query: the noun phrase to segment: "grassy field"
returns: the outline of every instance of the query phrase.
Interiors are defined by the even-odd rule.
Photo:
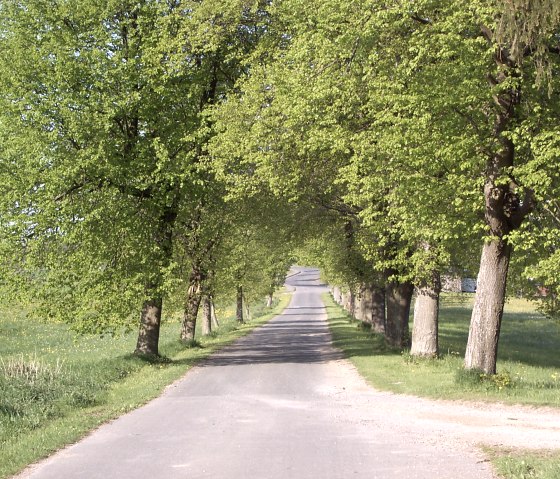
[[[0,478],[8,477],[29,464],[78,439],[97,426],[139,406],[159,395],[165,387],[182,376],[192,365],[212,352],[264,323],[287,305],[289,294],[282,294],[272,311],[261,306],[252,308],[253,320],[239,327],[234,319],[234,309],[219,311],[220,325],[218,332],[200,339],[200,347],[186,348],[178,341],[179,325],[176,321],[163,324],[159,351],[167,359],[157,362],[147,362],[129,353],[135,349],[136,332],[115,337],[82,336],[71,333],[66,325],[36,322],[26,318],[23,312],[1,312],[0,320]]]
[[[467,339],[473,296],[466,294],[449,294],[442,297],[440,321],[440,358],[430,360],[413,358],[409,354],[387,348],[382,337],[373,334],[356,321],[350,319],[347,313],[333,301],[330,295],[324,295],[335,345],[344,351],[360,372],[372,385],[379,389],[428,397],[463,400],[492,401],[539,406],[560,407],[560,324],[545,318],[536,312],[533,305],[527,301],[515,299],[507,303],[503,321],[497,374],[493,376],[483,376],[465,372],[462,366]],[[558,479],[560,475],[560,453],[554,451],[528,452],[497,450],[488,450],[488,454],[499,473],[509,479]]]

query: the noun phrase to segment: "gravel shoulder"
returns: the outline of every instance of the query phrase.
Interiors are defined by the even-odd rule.
[[[537,408],[496,403],[436,400],[378,391],[368,385],[348,360],[341,360],[331,364],[334,370],[341,369],[337,374],[344,389],[338,393],[349,400],[350,407],[360,407],[364,402],[370,406],[365,408],[367,419],[374,420],[389,430],[414,429],[420,437],[431,438],[430,441],[457,441],[468,447],[482,446],[501,447],[512,449],[560,449],[560,410],[552,408]]]

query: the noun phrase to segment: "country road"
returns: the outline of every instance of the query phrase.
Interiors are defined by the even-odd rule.
[[[481,407],[381,393],[370,388],[332,345],[320,296],[326,289],[320,283],[317,269],[300,268],[286,282],[295,290],[289,307],[271,322],[195,367],[157,399],[145,406],[101,427],[85,439],[22,473],[18,478],[189,479],[344,479],[348,478],[389,479],[490,479],[494,475],[476,446],[480,442],[515,446],[515,431],[531,434],[530,442],[548,447],[560,447],[560,414],[551,410],[544,426],[529,409],[506,409],[503,419],[489,406]]]

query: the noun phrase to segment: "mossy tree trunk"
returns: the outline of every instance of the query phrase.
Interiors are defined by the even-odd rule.
[[[202,297],[202,283],[204,279],[204,275],[200,268],[194,266],[189,277],[189,284],[185,303],[180,337],[182,341],[188,342],[193,341],[195,337],[196,323],[200,304]]]
[[[171,207],[165,208],[160,219],[159,226],[155,232],[155,242],[159,247],[161,254],[160,260],[156,264],[157,269],[156,274],[156,280],[151,281],[147,284],[146,291],[147,298],[143,304],[140,317],[139,331],[136,345],[135,354],[142,355],[155,356],[159,356],[159,341],[163,302],[160,289],[160,285],[162,281],[159,268],[168,266],[173,252],[173,231],[177,217],[179,197],[176,193]]]
[[[386,328],[386,299],[385,301],[386,292],[384,287],[377,286],[373,286],[371,290],[371,307],[372,309],[371,314],[372,330],[378,333],[385,334]]]
[[[204,336],[209,335],[212,331],[212,307],[211,300],[209,295],[204,295],[203,302],[202,327],[202,335]]]
[[[159,356],[159,340],[161,320],[162,310],[162,298],[156,298],[154,299],[146,300],[143,305],[141,313],[140,324],[135,354],[150,356]]]

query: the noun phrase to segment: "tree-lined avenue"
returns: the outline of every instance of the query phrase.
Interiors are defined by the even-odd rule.
[[[434,433],[433,425],[425,423],[426,408],[419,408],[419,416],[414,417],[414,404],[406,404],[389,394],[377,392],[368,387],[351,366],[332,345],[324,308],[320,296],[327,288],[320,284],[318,269],[298,268],[286,283],[294,288],[293,299],[286,311],[265,326],[208,359],[167,390],[163,396],[144,407],[100,428],[84,440],[23,473],[20,478],[86,477],[91,478],[269,478],[395,478],[399,477],[432,478],[492,478],[488,466],[473,449],[460,442],[449,428],[442,427]]]

